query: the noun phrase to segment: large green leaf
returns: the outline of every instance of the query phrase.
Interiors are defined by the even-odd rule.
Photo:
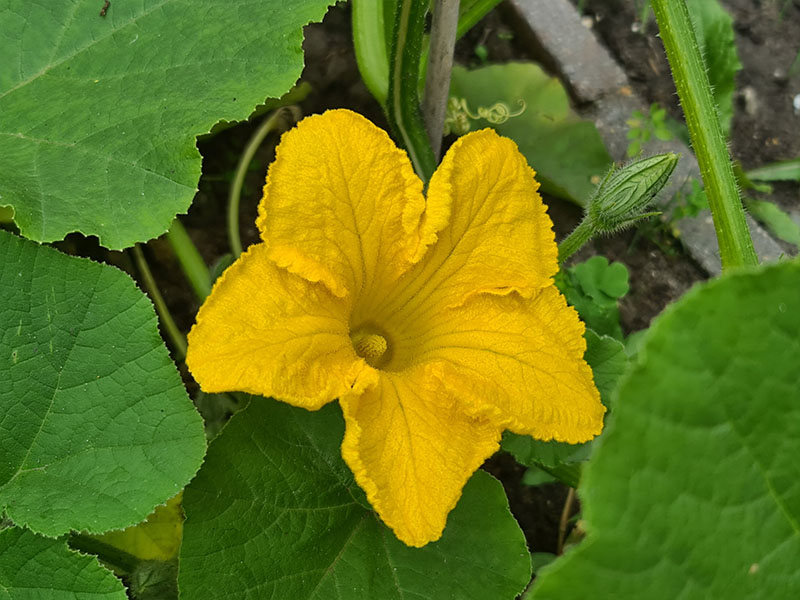
[[[127,275],[112,267],[64,255],[55,250],[0,231],[0,454],[0,513],[4,508],[13,521],[47,535],[59,535],[71,529],[98,532],[127,526],[144,519],[158,505],[177,493],[200,467],[205,446],[202,422],[186,394],[180,378],[159,335],[153,306]]]
[[[149,0],[112,2],[105,17],[98,15],[103,3],[96,0],[8,0],[0,5],[0,170],[0,205],[13,205],[16,222],[24,236],[41,241],[58,240],[71,230],[96,235],[107,248],[122,248],[164,233],[177,212],[186,212],[195,192],[202,164],[194,136],[208,132],[217,121],[245,119],[267,96],[278,97],[291,88],[302,68],[302,25],[322,17],[330,0],[259,1],[241,0]]]
[[[63,540],[44,538],[22,528],[11,528],[0,531],[0,600],[66,600],[70,599],[93,600],[126,600],[126,594],[120,581],[109,571],[101,566],[94,557],[82,555],[69,549]]]
[[[531,598],[544,599],[607,598],[618,600],[782,598],[800,598],[800,339],[800,263],[793,260],[758,271],[736,272],[690,292],[654,323],[634,366],[621,383],[611,422],[586,469],[579,489],[588,537],[578,548],[543,570]]]
[[[600,135],[592,122],[580,119],[571,109],[566,91],[557,79],[549,76],[537,65],[530,63],[509,63],[485,67],[470,71],[460,67],[453,68],[450,93],[453,98],[466,101],[466,108],[475,116],[483,114],[492,118],[469,119],[473,129],[490,126],[515,141],[535,171],[544,191],[584,205],[594,189],[597,182],[608,170],[611,160]],[[522,112],[503,121],[503,110],[511,114]],[[505,108],[497,107],[498,102]]]
[[[461,600],[512,599],[524,588],[530,575],[530,560],[521,531],[511,516],[500,484],[481,471],[470,480],[456,509],[451,513],[442,540],[419,549],[406,547],[373,514],[339,454],[344,425],[337,405],[330,405],[315,414],[267,399],[255,398],[247,409],[237,414],[210,446],[205,465],[183,494],[186,517],[178,580],[183,600],[218,598],[291,598],[295,600],[404,599],[435,600],[452,598]]]

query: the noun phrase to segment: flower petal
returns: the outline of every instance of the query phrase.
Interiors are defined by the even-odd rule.
[[[269,259],[266,245],[258,244],[250,247],[218,280],[199,312],[188,339],[187,366],[203,390],[208,392],[241,391],[275,398],[313,410],[347,392],[359,392],[376,381],[377,373],[355,354],[349,336],[348,322],[349,306],[347,301],[335,297],[322,285],[309,282],[278,267]]]
[[[537,439],[581,443],[601,433],[605,411],[590,368],[583,359],[586,345],[583,335],[585,328],[574,309],[567,306],[563,297],[554,286],[549,286],[528,300],[513,293],[506,296],[475,296],[462,306],[447,310],[437,316],[416,360],[444,362],[449,367],[443,371],[443,383],[460,398],[466,412],[477,417],[482,416],[516,433],[531,435]]]
[[[487,129],[465,135],[450,148],[431,180],[427,195],[427,211],[446,210],[452,214],[449,223],[438,233],[438,239],[421,262],[403,279],[403,288],[383,297],[374,310],[382,314],[394,314],[401,310],[418,315],[429,305],[454,306],[479,293],[505,294],[513,290],[527,297],[550,283],[557,270],[557,251],[552,224],[537,190],[539,186],[530,167],[514,142]]]
[[[282,138],[269,171],[257,222],[263,239],[270,246],[270,257],[279,265],[309,280],[322,282],[337,296],[370,294],[372,289],[385,287],[422,256],[426,246],[435,240],[435,231],[443,226],[448,217],[446,206],[428,213],[421,182],[417,177],[406,154],[395,146],[386,133],[358,114],[345,110],[334,110],[306,118]]]
[[[446,395],[434,373],[434,364],[400,373],[382,372],[378,384],[361,395],[347,395],[340,400],[346,422],[346,432],[342,447],[342,455],[380,517],[406,545],[420,547],[441,537],[448,513],[455,507],[466,482],[484,460],[498,449],[500,430],[483,419],[474,419],[465,415],[452,397]]]

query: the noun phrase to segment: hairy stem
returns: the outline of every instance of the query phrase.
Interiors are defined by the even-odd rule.
[[[758,264],[736,184],[731,161],[722,133],[706,70],[684,0],[653,0],[652,4],[678,93],[685,115],[693,146],[699,164],[715,226],[723,269],[741,266]]]
[[[576,252],[594,236],[594,231],[589,218],[585,217],[580,223],[558,246],[558,261],[560,266],[564,264],[566,260]]]

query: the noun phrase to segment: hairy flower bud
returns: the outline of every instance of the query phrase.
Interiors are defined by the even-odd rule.
[[[587,209],[588,220],[595,233],[613,233],[644,217],[654,214],[644,212],[667,182],[679,160],[679,155],[672,153],[665,153],[652,156],[632,162],[619,169],[612,168],[600,184],[589,202]]]
[[[610,234],[626,227],[641,219],[658,214],[654,212],[644,212],[667,182],[679,160],[679,155],[672,153],[665,153],[634,161],[618,169],[613,165],[588,202],[584,219],[572,233],[559,244],[559,264],[563,263],[593,237],[599,234]]]

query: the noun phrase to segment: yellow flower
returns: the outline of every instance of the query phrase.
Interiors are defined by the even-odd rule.
[[[584,356],[584,326],[553,285],[558,256],[551,223],[538,192],[534,174],[513,142],[487,129],[465,135],[454,144],[431,179],[426,195],[407,157],[385,133],[360,116],[344,109],[306,118],[283,137],[269,171],[257,222],[263,242],[251,247],[219,278],[189,334],[188,367],[206,392],[239,391],[268,396],[314,411],[338,397],[347,424],[341,454],[381,519],[408,545],[421,546],[439,538],[469,476],[497,449],[502,430],[573,443],[586,441],[601,432],[604,410]]]

